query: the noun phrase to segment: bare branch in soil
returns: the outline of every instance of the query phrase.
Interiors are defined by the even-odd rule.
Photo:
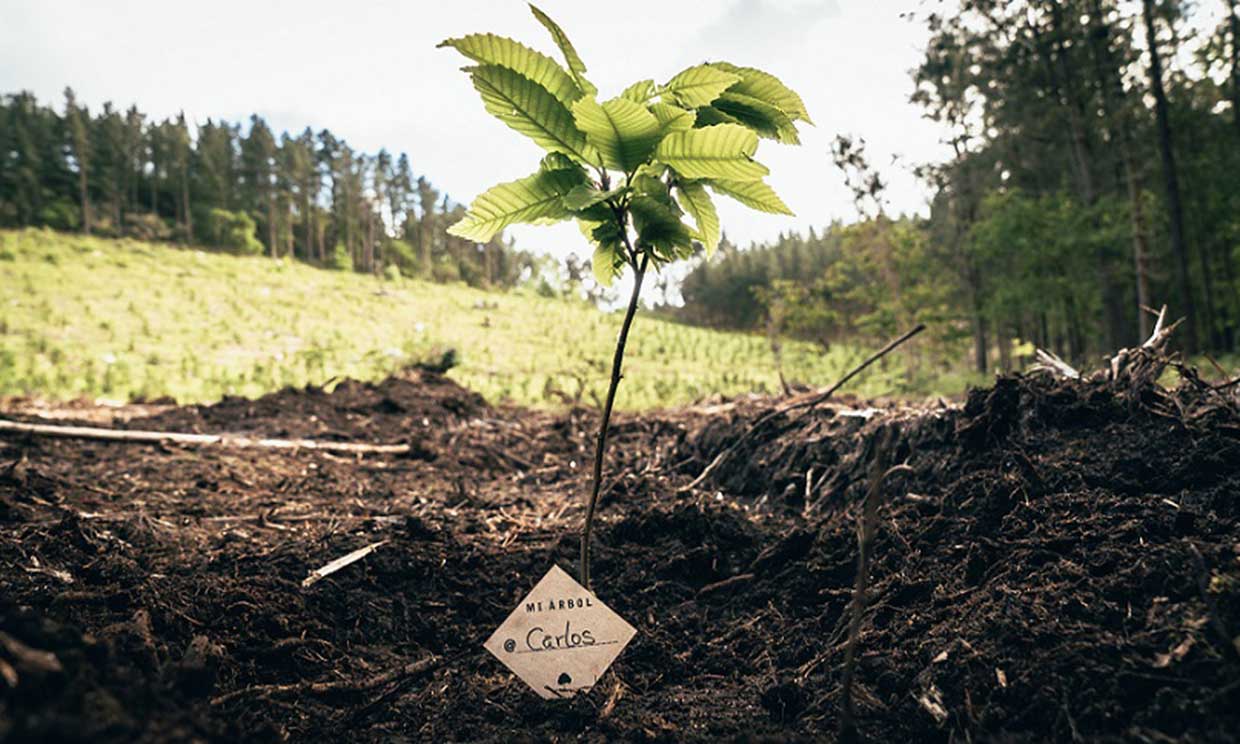
[[[344,442],[329,442],[301,439],[257,439],[241,436],[110,429],[106,428],[34,424],[0,419],[0,432],[11,432],[52,437],[136,443],[172,443],[188,445],[215,445],[238,448],[303,449],[353,454],[405,454],[411,451],[410,445],[386,445]]]
[[[258,685],[232,691],[212,698],[210,702],[213,706],[223,705],[238,699],[250,697],[259,698],[291,694],[315,694],[320,695],[347,692],[365,692],[407,678],[421,675],[441,667],[448,659],[444,657],[432,655],[424,659],[410,663],[391,671],[375,675],[362,680],[344,680],[328,682],[302,682],[283,684]]]
[[[388,541],[384,540],[366,546],[340,557],[311,572],[302,582],[302,587],[306,588],[350,565],[366,557]]]
[[[887,429],[878,444],[873,463],[869,488],[864,504],[858,531],[858,564],[853,596],[841,685],[843,696],[843,710],[841,718],[841,738],[855,738],[856,732],[853,686],[855,675],[856,658],[861,622],[865,609],[871,546],[877,526],[882,484],[889,477],[898,473],[913,473],[912,467],[901,464],[884,470],[887,454],[891,448],[894,437],[894,429]]]
[[[795,400],[781,407],[772,410],[757,419],[745,433],[724,450],[690,483],[678,489],[678,493],[688,492],[706,480],[714,471],[755,434],[764,424],[780,415],[802,409],[811,409],[823,403],[848,382],[871,365],[910,339],[925,330],[925,324],[918,324],[916,327],[890,342],[880,350],[868,358],[825,391],[814,394],[807,398]]]

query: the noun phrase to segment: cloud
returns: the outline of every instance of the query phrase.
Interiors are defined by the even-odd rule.
[[[825,19],[839,16],[840,8],[835,0],[736,0],[720,18],[702,31],[699,38],[702,45],[719,53],[725,52],[729,57],[738,58],[749,56],[769,58],[773,50],[793,51],[807,41],[815,24]]]

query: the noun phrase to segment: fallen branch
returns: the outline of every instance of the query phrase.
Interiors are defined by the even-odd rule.
[[[140,443],[171,443],[191,445],[215,445],[238,448],[303,449],[354,454],[405,454],[410,452],[410,445],[383,445],[343,442],[330,442],[302,439],[258,439],[242,436],[111,429],[105,428],[24,423],[0,419],[0,432],[20,433],[52,437]]]
[[[350,565],[366,557],[388,541],[384,540],[366,546],[340,557],[313,571],[303,580],[302,587],[306,588]]]
[[[856,713],[853,698],[855,671],[861,624],[866,607],[872,543],[877,530],[878,514],[882,485],[889,477],[898,473],[912,473],[913,469],[907,465],[901,464],[885,469],[886,459],[893,447],[896,431],[888,427],[876,445],[871,473],[870,486],[865,500],[858,530],[858,561],[841,682],[843,701],[841,720],[841,739],[856,739]]]
[[[761,426],[780,415],[802,409],[811,409],[826,401],[844,385],[871,365],[905,342],[925,330],[924,323],[917,326],[891,342],[856,367],[825,391],[803,399],[797,400],[768,412],[756,420],[745,433],[719,454],[693,481],[677,490],[679,494],[691,490],[703,482],[742,445],[748,442]]]
[[[342,692],[366,692],[402,679],[419,676],[437,669],[445,663],[450,657],[432,656],[407,664],[397,669],[372,676],[359,681],[341,680],[326,682],[303,682],[280,684],[257,685],[236,690],[212,698],[210,702],[213,706],[222,705],[243,697],[263,698],[272,696],[292,694],[314,694],[318,695]]]

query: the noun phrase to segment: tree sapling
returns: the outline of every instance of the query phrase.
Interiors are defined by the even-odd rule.
[[[591,489],[581,538],[580,583],[589,589],[591,530],[599,493],[606,440],[626,344],[647,271],[693,255],[699,243],[709,258],[720,241],[720,221],[710,194],[724,195],[761,212],[793,214],[763,179],[770,171],[753,159],[760,138],[799,145],[797,122],[811,123],[801,98],[774,76],[756,69],[717,61],[688,67],[660,86],[648,78],[632,84],[616,97],[600,101],[597,88],[585,78],[586,67],[561,28],[533,5],[533,15],[549,31],[567,66],[516,41],[491,34],[474,34],[442,42],[473,61],[466,69],[488,112],[548,151],[535,174],[490,188],[474,200],[465,217],[448,230],[454,235],[483,244],[510,224],[575,220],[594,249],[592,271],[600,284],[608,285],[627,268],[633,271],[633,286],[617,340],[596,444]]]

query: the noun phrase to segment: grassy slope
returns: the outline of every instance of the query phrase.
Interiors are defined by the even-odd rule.
[[[584,381],[586,403],[605,392],[607,368],[620,319],[581,303],[404,280],[394,282],[261,258],[245,258],[124,240],[108,240],[30,230],[0,232],[0,394],[32,394],[52,398],[99,396],[115,399],[171,395],[181,402],[210,401],[229,393],[253,396],[287,385],[321,384],[334,377],[379,378],[412,361],[453,347],[460,361],[450,376],[492,400],[551,406],[561,399],[548,392],[548,384],[573,395]],[[638,315],[630,342],[618,405],[629,410],[676,405],[718,392],[775,391],[779,385],[764,337],[693,328]],[[808,344],[787,343],[784,356],[788,377],[816,384],[828,384],[859,359],[859,351],[839,346],[828,354]],[[862,394],[884,394],[895,388],[895,375],[878,371],[852,387]]]

